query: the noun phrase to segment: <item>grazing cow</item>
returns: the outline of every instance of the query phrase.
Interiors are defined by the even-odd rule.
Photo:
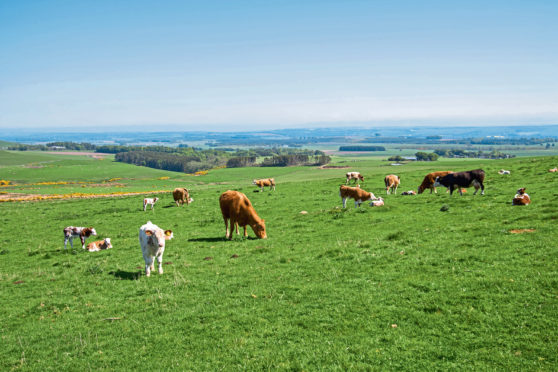
[[[402,195],[416,195],[416,192],[413,190],[408,190],[410,191],[405,191],[400,194]]]
[[[113,248],[109,238],[105,238],[104,240],[96,241],[88,244],[86,249],[90,252],[94,252],[107,249]]]
[[[400,184],[400,180],[399,176],[391,174],[385,177],[384,180],[385,185],[387,194],[390,194],[390,189],[395,195],[396,193],[397,188]]]
[[[529,195],[525,193],[525,188],[521,188],[517,190],[517,193],[512,201],[512,205],[518,205],[522,206],[530,204],[531,202]]]
[[[146,210],[147,205],[149,205],[151,206],[151,210],[153,210],[154,204],[160,199],[156,197],[154,198],[144,198],[143,203],[143,208],[145,212]]]
[[[151,272],[154,268],[154,258],[156,258],[158,263],[158,270],[159,274],[163,274],[162,262],[163,260],[163,255],[165,248],[165,241],[173,238],[173,234],[171,230],[164,230],[155,225],[150,220],[144,225],[139,228],[139,239],[145,263],[145,273],[148,278]]]
[[[264,186],[268,186],[270,189],[271,190],[275,190],[275,182],[273,178],[269,178],[265,179],[255,179],[253,180],[253,184],[259,187],[262,192],[264,191]]]
[[[479,187],[481,188],[481,195],[484,195],[484,183],[485,174],[484,170],[480,169],[462,172],[451,173],[443,177],[437,177],[435,181],[434,186],[435,187],[443,186],[450,189],[450,195],[452,195],[454,190],[458,189],[461,195],[463,194],[462,188],[467,188],[472,186],[476,187],[475,188],[474,196],[478,191]]]
[[[226,229],[226,238],[232,240],[233,229],[236,228],[237,236],[239,233],[239,226],[244,227],[244,236],[248,237],[246,225],[250,225],[257,237],[261,239],[267,238],[265,225],[265,221],[258,216],[249,199],[242,192],[228,190],[222,194],[219,199],[220,206]],[[229,219],[230,221],[230,233],[229,230]]]
[[[95,229],[91,227],[78,227],[70,226],[63,229],[64,237],[64,249],[67,249],[67,243],[69,239],[71,246],[73,250],[73,239],[79,237],[81,241],[82,245],[82,249],[85,249],[85,239],[91,236],[96,236],[97,234]]]
[[[501,169],[501,170],[497,172],[501,175],[509,175],[512,173],[508,170]]]
[[[548,172],[554,172],[552,173],[557,172],[558,172],[558,168],[556,167],[548,170],[550,171]]]
[[[343,208],[346,208],[346,203],[347,199],[351,198],[355,200],[355,208],[360,206],[360,204],[366,201],[371,200],[377,200],[373,193],[367,192],[359,187],[352,187],[344,185],[340,186],[339,194],[342,199]]]
[[[442,177],[454,172],[448,171],[440,171],[436,172],[433,172],[426,175],[423,180],[421,184],[418,188],[418,194],[419,194],[423,193],[426,189],[430,189],[430,193],[432,194],[432,192],[437,193],[435,186],[434,188],[434,183],[437,177]]]
[[[349,184],[350,180],[353,179],[356,181],[354,183],[356,184],[359,180],[364,181],[364,177],[358,172],[347,172],[346,175],[346,184]]]
[[[195,200],[189,196],[189,191],[185,188],[175,188],[173,192],[173,198],[177,206],[182,205],[186,202],[187,206],[188,205]]]
[[[384,206],[384,200],[380,197],[376,200],[371,201],[370,205],[371,207],[375,207]]]

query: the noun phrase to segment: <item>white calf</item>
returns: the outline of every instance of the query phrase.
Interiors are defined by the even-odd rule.
[[[143,203],[144,211],[146,211],[147,204],[151,206],[151,210],[153,210],[154,204],[159,200],[156,196],[155,198],[144,198]]]
[[[150,273],[154,268],[154,258],[156,258],[158,263],[158,270],[159,274],[163,273],[162,263],[165,246],[165,241],[173,238],[173,234],[171,230],[163,230],[149,221],[145,225],[141,226],[139,232],[139,239],[145,263],[145,268],[146,276],[150,277]]]

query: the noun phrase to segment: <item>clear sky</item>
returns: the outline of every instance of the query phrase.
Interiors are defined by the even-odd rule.
[[[324,125],[399,124],[558,124],[558,0],[409,1],[301,0],[222,1],[63,0],[0,0],[0,128],[125,127],[196,130],[230,130]]]

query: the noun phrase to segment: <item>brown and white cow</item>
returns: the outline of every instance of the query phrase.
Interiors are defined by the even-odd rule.
[[[517,190],[517,193],[512,201],[512,205],[518,205],[520,206],[529,205],[531,202],[529,195],[525,193],[525,188],[521,188]]]
[[[165,241],[173,238],[173,234],[172,230],[164,230],[155,225],[150,221],[140,227],[139,234],[139,239],[145,264],[145,272],[147,277],[149,277],[151,272],[154,268],[154,259],[156,259],[158,263],[158,270],[159,274],[163,274],[162,264],[165,247]]]
[[[145,212],[148,204],[149,205],[151,206],[151,210],[153,210],[154,206],[154,204],[160,199],[156,197],[154,198],[144,198],[143,203],[143,207]]]
[[[434,188],[434,183],[437,177],[442,177],[454,172],[448,171],[438,171],[436,172],[432,172],[426,175],[423,180],[421,184],[418,188],[417,193],[419,194],[423,193],[426,189],[430,189],[430,193],[432,194],[432,192],[437,193],[436,188],[435,186]]]
[[[273,178],[269,178],[265,179],[255,179],[253,180],[253,184],[259,187],[262,192],[264,191],[264,186],[266,186],[270,188],[270,190],[275,190],[275,182]]]
[[[395,195],[396,193],[397,187],[398,187],[400,183],[400,179],[398,175],[390,174],[392,175],[387,175],[384,179],[385,186],[387,194],[390,194],[390,189]]]
[[[189,191],[185,188],[175,188],[173,191],[173,198],[177,206],[182,205],[185,203],[188,205],[195,200],[189,196]]]
[[[346,175],[346,184],[350,184],[350,180],[354,179],[356,181],[353,183],[358,183],[359,180],[364,181],[364,177],[358,172],[347,172]]]
[[[237,191],[228,190],[222,194],[219,199],[220,206],[226,229],[226,238],[232,239],[233,228],[236,228],[237,236],[239,233],[239,226],[244,227],[244,236],[247,237],[247,225],[251,225],[250,226],[258,238],[263,239],[267,238],[266,232],[265,221],[259,217],[246,195]],[[229,229],[229,219],[230,221],[230,232]]]
[[[437,177],[433,187],[443,186],[450,189],[450,195],[452,195],[454,190],[458,189],[461,195],[463,194],[462,188],[467,188],[473,186],[475,187],[475,191],[473,195],[477,193],[479,188],[481,188],[481,195],[484,195],[484,184],[485,174],[484,170],[481,169],[471,170],[472,171],[459,172],[451,173],[443,177]]]
[[[343,208],[346,208],[346,203],[347,199],[354,199],[355,203],[355,208],[360,206],[360,204],[366,201],[371,200],[377,200],[373,193],[365,191],[359,187],[352,187],[344,185],[340,185],[339,194],[342,199]]]
[[[104,240],[101,240],[90,243],[87,245],[86,250],[90,252],[94,252],[113,248],[109,238],[105,238]]]
[[[416,195],[416,192],[413,190],[408,190],[410,191],[405,191],[400,194],[402,195]]]
[[[501,175],[510,175],[511,173],[511,171],[503,169],[502,169],[497,172]]]
[[[73,250],[73,239],[79,237],[81,241],[82,245],[82,249],[85,249],[85,239],[91,236],[96,236],[97,234],[95,229],[91,227],[78,227],[70,226],[63,229],[64,237],[64,249],[67,249],[67,243],[69,239],[71,246]]]
[[[555,168],[549,169],[549,172],[556,173],[554,172],[558,172],[558,168],[556,166]]]

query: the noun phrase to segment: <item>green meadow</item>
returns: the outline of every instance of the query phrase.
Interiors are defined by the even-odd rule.
[[[79,193],[90,194],[145,192],[141,195],[90,199],[73,198],[25,202],[0,202],[0,302],[2,306],[0,362],[1,371],[122,370],[329,370],[426,371],[467,370],[550,371],[558,369],[558,207],[557,174],[547,170],[558,165],[558,157],[526,157],[502,160],[450,159],[393,166],[379,157],[334,157],[335,168],[322,169],[310,167],[217,169],[202,177],[170,172],[85,157],[2,151],[0,155],[0,179],[12,182],[0,189],[0,197],[18,194],[46,195]],[[249,227],[249,238],[238,236],[227,242],[218,201],[219,195],[230,188],[245,193],[266,223],[268,239],[258,240]],[[486,170],[485,195],[446,193],[401,196],[400,191],[415,190],[426,173],[439,170],[463,171],[478,168]],[[174,239],[166,243],[163,274],[145,277],[137,230],[149,220],[174,232]],[[359,171],[366,177],[360,187],[386,199],[384,207],[355,206],[351,200],[343,210],[338,190],[349,170]],[[64,250],[62,229],[67,226],[94,226],[99,236],[88,238],[87,243],[110,236],[114,249],[91,253],[83,252],[77,238],[73,249]],[[170,192],[154,193],[186,186],[195,200],[190,206],[176,207]],[[402,178],[397,195],[385,195],[382,177],[393,172]],[[253,192],[252,178],[275,177],[276,191]],[[514,208],[510,202],[519,187],[526,187],[533,204]],[[153,211],[142,209],[143,195],[161,197]],[[501,168],[511,170],[511,175],[498,175]]]

